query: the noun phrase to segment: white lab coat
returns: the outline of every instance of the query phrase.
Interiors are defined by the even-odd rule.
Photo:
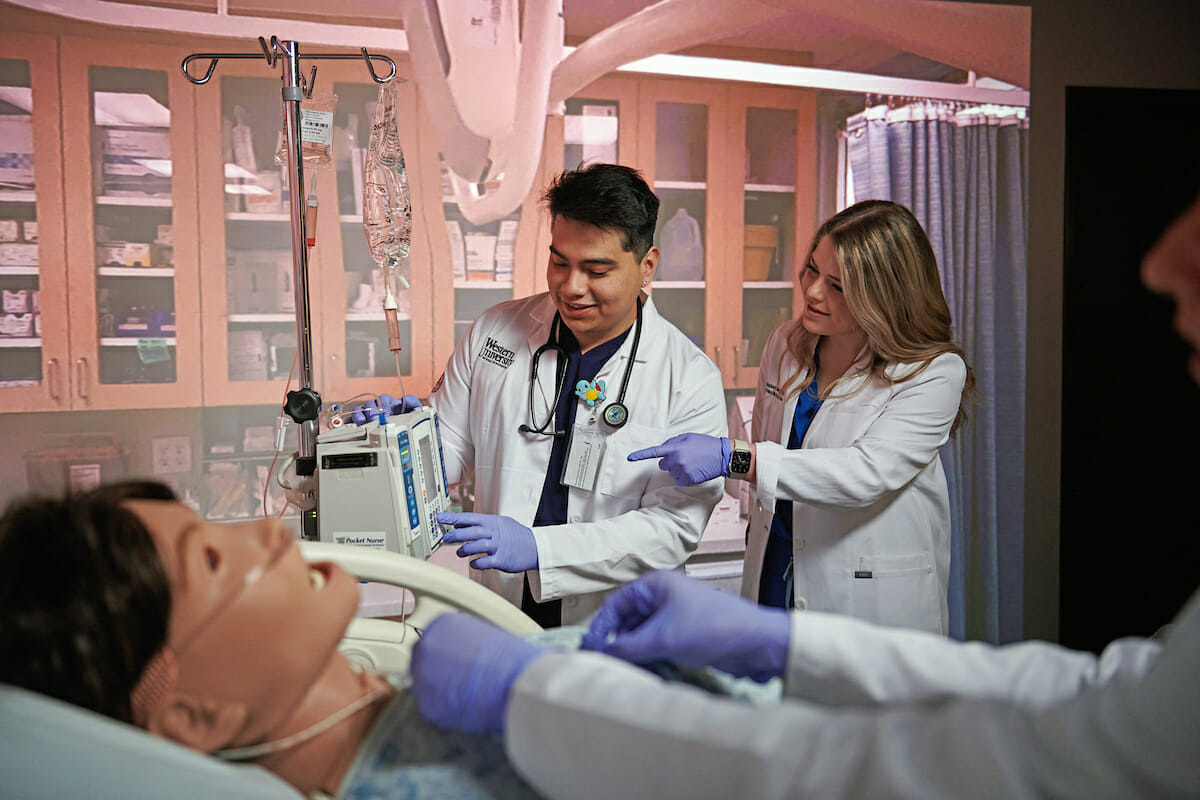
[[[606,443],[594,491],[568,490],[568,524],[534,528],[540,569],[528,572],[534,597],[542,602],[563,597],[562,622],[570,625],[586,619],[612,589],[656,568],[679,568],[695,548],[724,487],[719,479],[692,488],[679,488],[655,460],[627,462],[629,452],[658,444],[678,432],[695,431],[721,437],[727,430],[722,379],[714,363],[659,314],[649,298],[643,306],[643,329],[625,400],[630,416],[625,426],[614,431],[600,419],[601,403],[593,414],[581,400],[575,421],[601,433]],[[506,515],[531,527],[538,507],[552,444],[552,437],[518,432],[519,425],[530,424],[529,399],[530,363],[535,351],[547,341],[555,309],[547,293],[500,304],[484,312],[460,341],[430,399],[439,416],[448,480],[453,484],[474,469],[476,512]],[[533,407],[538,426],[553,412],[556,356],[547,350],[539,365]],[[608,401],[617,399],[634,338],[632,332],[596,376],[605,381]],[[473,578],[520,606],[523,575],[492,570],[470,571]]]
[[[798,451],[786,447],[799,394],[783,399],[779,388],[801,368],[787,349],[788,322],[773,331],[763,352],[751,430],[756,444],[756,471],[741,594],[757,602],[764,553],[777,498],[793,500],[794,587],[797,608],[837,612],[879,623],[947,633],[950,544],[950,514],[947,483],[937,451],[947,440],[958,409],[966,374],[963,359],[950,353],[938,357],[916,377],[890,386],[861,375],[846,380],[819,408]],[[889,368],[889,375],[909,375],[916,365],[897,365]]]
[[[506,718],[505,745],[513,765],[539,791],[556,798],[853,798],[1200,797],[1200,591],[1183,609],[1164,643],[1130,639],[1112,643],[1099,658],[1037,641],[1001,647],[955,642],[927,632],[877,626],[840,615],[794,611],[784,700],[776,706],[756,706],[663,681],[633,666],[591,653],[548,654],[533,661],[515,683]]]

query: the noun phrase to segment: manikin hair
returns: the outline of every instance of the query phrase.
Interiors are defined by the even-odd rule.
[[[0,653],[0,681],[36,691],[129,723],[134,721],[129,697],[149,661],[166,643],[172,596],[169,579],[153,540],[140,519],[122,504],[131,499],[176,500],[174,493],[164,485],[151,482],[125,482],[59,498],[30,498],[11,504],[0,519]]]

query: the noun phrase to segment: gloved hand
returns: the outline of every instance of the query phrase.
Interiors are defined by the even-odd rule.
[[[538,568],[538,556],[536,543],[532,530],[509,517],[491,514],[438,512],[437,522],[456,526],[451,530],[444,532],[443,541],[450,543],[464,543],[455,553],[460,557],[488,554],[472,561],[472,566],[479,570],[493,568],[512,573]]]
[[[670,438],[658,446],[642,449],[629,454],[626,460],[635,461],[660,457],[659,468],[668,472],[679,486],[693,486],[718,477],[728,477],[731,448],[730,440],[697,433],[683,433]]]
[[[422,715],[439,727],[471,733],[502,733],[512,685],[526,666],[542,652],[541,648],[469,614],[458,612],[441,615],[431,622],[413,648],[411,664],[412,692]]]
[[[352,421],[357,425],[362,425],[376,418],[380,410],[386,412],[389,416],[408,412],[422,407],[420,401],[415,395],[406,395],[402,398],[398,399],[387,393],[380,395],[376,399],[355,408],[351,416]]]
[[[785,672],[790,638],[790,616],[785,610],[761,607],[747,600],[672,571],[656,571],[643,576],[610,594],[593,618],[581,646],[642,665],[659,660],[692,667],[711,666],[736,676],[764,682]]]

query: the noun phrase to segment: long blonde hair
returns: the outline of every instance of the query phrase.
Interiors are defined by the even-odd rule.
[[[962,397],[951,431],[956,432],[967,416],[966,408],[974,387],[974,374],[961,348],[952,341],[952,318],[942,290],[935,254],[923,228],[907,207],[890,201],[869,199],[852,205],[827,220],[816,232],[804,263],[808,263],[821,240],[830,238],[841,269],[842,284],[849,312],[865,334],[869,363],[865,369],[869,378],[892,384],[915,378],[939,355],[950,352],[961,357],[967,370]],[[815,378],[814,350],[820,336],[808,332],[797,318],[787,335],[788,350],[803,368],[783,385],[784,396],[804,390]],[[920,365],[904,375],[888,377],[887,368],[898,363],[914,363]],[[822,394],[827,397],[832,387],[824,387]]]

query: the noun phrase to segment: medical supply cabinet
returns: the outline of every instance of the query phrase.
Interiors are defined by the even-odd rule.
[[[192,87],[178,67],[189,52],[254,48],[255,41],[201,40],[124,31],[54,34],[40,15],[28,15],[30,32],[0,32],[0,124],[21,131],[0,162],[0,285],[7,302],[0,326],[0,410],[185,408],[281,404],[295,349],[286,193],[274,155],[281,114],[278,75],[263,62],[222,62],[211,84]],[[406,346],[400,357],[405,391],[425,396],[469,322],[489,304],[543,290],[549,227],[538,197],[555,173],[586,161],[615,159],[642,170],[662,200],[658,238],[665,259],[651,290],[659,308],[720,366],[728,389],[752,389],[765,333],[797,309],[796,269],[816,224],[815,92],[615,73],[592,84],[566,103],[565,116],[550,118],[537,182],[519,210],[487,226],[470,226],[444,192],[437,142],[404,54],[393,53],[402,79],[400,124],[414,206],[414,246],[404,272],[413,287],[401,301]],[[313,94],[337,94],[330,167],[306,171],[306,192],[315,176],[319,215],[309,268],[315,386],[327,401],[397,389],[361,222],[361,167],[376,90],[359,61],[321,63]]]

